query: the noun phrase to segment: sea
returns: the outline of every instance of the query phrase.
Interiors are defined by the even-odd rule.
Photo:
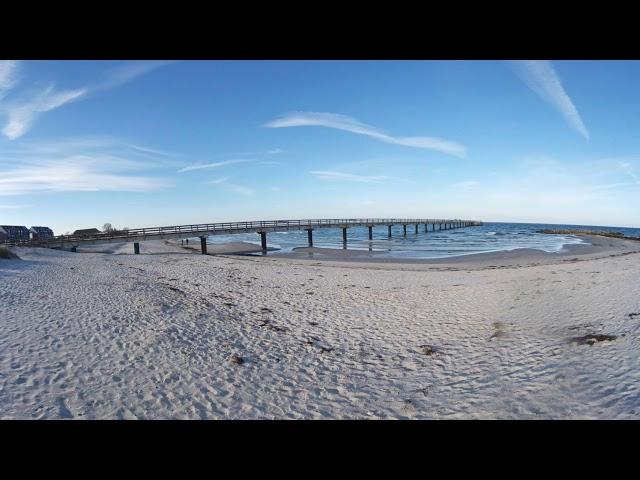
[[[607,226],[513,223],[484,223],[483,225],[450,230],[432,231],[432,225],[426,233],[424,225],[419,225],[417,235],[414,225],[407,225],[407,235],[403,235],[403,225],[395,225],[392,229],[392,237],[388,238],[388,228],[383,225],[373,227],[373,240],[368,240],[368,229],[364,227],[352,227],[347,230],[347,248],[353,250],[376,251],[378,256],[393,258],[434,259],[481,253],[513,250],[523,248],[534,249],[558,254],[567,245],[588,243],[573,235],[554,235],[538,233],[541,229],[569,229],[618,232],[628,236],[640,237],[640,228],[611,227]],[[302,230],[285,232],[268,232],[267,237],[267,245],[270,251],[276,251],[280,254],[290,252],[295,248],[307,246],[307,232]],[[343,249],[342,230],[338,228],[322,228],[313,231],[313,247]],[[207,244],[218,244],[241,241],[260,245],[260,238],[258,234],[217,235],[208,237]]]

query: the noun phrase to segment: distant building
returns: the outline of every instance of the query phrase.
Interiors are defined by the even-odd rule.
[[[0,228],[0,242],[3,242],[8,240],[8,235],[6,231],[1,227]]]
[[[0,225],[0,239],[4,237],[4,241],[8,241],[12,242],[19,241],[28,241],[30,238],[30,233],[28,228],[24,226],[16,226]]]
[[[88,236],[97,234],[101,233],[99,229],[93,228],[89,228],[91,229],[82,229],[74,231],[73,235],[76,236]]]
[[[32,240],[44,240],[52,238],[54,235],[52,230],[48,227],[32,226],[29,231],[30,231],[30,235]]]

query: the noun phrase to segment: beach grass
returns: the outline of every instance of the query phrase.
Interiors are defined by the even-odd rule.
[[[0,259],[19,259],[20,257],[5,247],[0,247]]]

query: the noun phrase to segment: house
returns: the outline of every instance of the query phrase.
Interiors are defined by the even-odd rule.
[[[54,235],[52,230],[49,227],[33,226],[30,229],[30,235],[32,240],[44,240],[48,239],[53,238]]]
[[[75,236],[89,236],[101,233],[99,229],[93,228],[89,228],[91,229],[82,229],[74,231],[73,234]]]
[[[0,238],[6,237],[3,240],[12,242],[19,241],[29,241],[30,237],[29,229],[24,226],[18,226],[0,225]]]

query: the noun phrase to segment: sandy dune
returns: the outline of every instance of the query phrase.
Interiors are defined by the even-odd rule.
[[[17,249],[22,261],[0,259],[0,418],[640,418],[640,253],[621,247],[614,251],[579,252],[537,265],[525,262],[430,265],[373,264],[264,257],[204,256],[162,243],[145,242],[140,255],[64,252],[39,249]],[[131,244],[112,248],[113,253],[131,253]]]

